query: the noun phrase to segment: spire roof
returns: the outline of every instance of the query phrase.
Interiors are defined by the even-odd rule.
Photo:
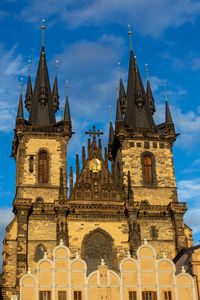
[[[122,115],[120,101],[118,97],[117,102],[116,117],[116,122],[119,121],[123,121]]]
[[[52,94],[53,101],[54,111],[55,113],[59,108],[59,100],[58,87],[57,76],[57,72],[54,80],[54,82]]]
[[[167,99],[166,101],[166,105],[165,114],[165,122],[168,123],[173,123],[170,110]]]
[[[149,100],[150,109],[152,113],[152,115],[153,115],[155,111],[155,107],[154,100],[150,84],[149,80],[147,79],[146,95],[148,100]]]
[[[29,73],[28,77],[27,86],[26,93],[25,98],[26,96],[25,105],[26,109],[30,112],[31,105],[33,92],[32,91],[32,87],[30,73]]]
[[[66,100],[65,105],[64,116],[64,120],[67,121],[71,121],[70,110],[69,106],[68,93],[68,86],[66,86]]]
[[[120,77],[120,83],[119,94],[119,98],[125,98],[126,96],[124,87],[122,79]]]
[[[24,118],[23,109],[22,93],[22,83],[21,85],[21,89],[19,101],[18,106],[17,119],[23,119]]]
[[[30,111],[29,120],[33,125],[40,126],[50,126],[55,124],[55,116],[54,112],[53,101],[51,93],[50,83],[49,78],[47,64],[45,54],[44,46],[42,46],[40,58],[37,73],[34,90],[32,104],[31,102],[31,107]]]
[[[112,121],[110,121],[109,135],[109,139],[108,144],[112,144],[112,143],[114,139],[114,132],[113,128]]]
[[[135,58],[132,49],[130,55],[129,69],[127,89],[127,106],[125,118],[125,123],[128,127],[133,128],[152,128],[154,125],[149,103],[145,94],[145,92],[142,80],[139,71],[137,67]]]

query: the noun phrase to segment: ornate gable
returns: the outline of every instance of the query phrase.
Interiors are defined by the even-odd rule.
[[[70,201],[81,201],[81,203],[99,203],[108,202],[111,203],[116,202],[123,201],[123,195],[113,178],[109,170],[108,166],[107,149],[105,149],[105,158],[102,157],[101,141],[99,138],[98,148],[97,145],[96,138],[94,135],[92,144],[90,147],[90,139],[88,145],[88,157],[86,161],[82,163],[83,167],[80,173],[77,172],[76,182],[73,188],[70,192]],[[109,204],[105,203],[103,204]]]

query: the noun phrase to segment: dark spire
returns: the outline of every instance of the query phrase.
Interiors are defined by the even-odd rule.
[[[99,139],[98,145],[98,149],[101,155],[102,155],[102,148],[101,139]]]
[[[116,122],[119,121],[123,121],[121,109],[120,100],[118,97],[117,101],[117,105],[116,116]]]
[[[167,91],[165,87],[165,99],[166,103],[165,114],[165,122],[168,123],[173,123],[170,110],[168,103],[167,95]]]
[[[83,145],[82,150],[82,168],[86,167],[85,166],[85,162],[86,158],[85,153],[85,148]]]
[[[64,120],[67,121],[71,121],[70,110],[69,106],[68,93],[68,85],[66,85],[66,100],[65,105],[64,116]],[[67,80],[66,83],[68,82]]]
[[[76,158],[76,182],[78,180],[79,174],[79,157],[77,153]]]
[[[109,139],[108,144],[111,145],[114,139],[114,132],[113,128],[112,121],[110,121],[109,135]]]
[[[124,87],[122,79],[120,77],[120,83],[119,94],[119,98],[125,98],[126,96]]]
[[[40,58],[37,73],[34,90],[33,97],[33,98],[30,111],[29,120],[33,125],[40,126],[50,126],[55,124],[55,116],[54,112],[53,101],[51,93],[50,83],[49,78],[47,64],[46,62],[44,46],[42,46]]]
[[[132,49],[130,55],[129,72],[128,76],[127,95],[127,106],[125,118],[124,120],[126,125],[131,128],[151,128],[154,126],[154,122],[152,116],[149,103],[146,97],[144,88],[138,68],[136,62]]]
[[[32,86],[31,81],[30,72],[29,72],[27,84],[26,94],[25,96],[26,98],[25,102],[25,106],[27,110],[28,111],[30,112],[32,101],[33,94],[32,90]]]
[[[57,76],[57,72],[56,70],[56,74],[54,82],[52,94],[53,101],[54,113],[55,111],[56,113],[59,108],[59,100],[58,89]],[[57,69],[57,66],[56,67]]]
[[[108,152],[106,147],[105,146],[104,158],[106,166],[108,167]]]
[[[149,101],[150,108],[152,115],[155,113],[155,106],[154,99],[153,97],[151,88],[149,80],[147,80],[146,94],[147,98]]]
[[[18,106],[17,119],[24,119],[23,108],[22,93],[22,82],[21,85],[21,89],[19,101]]]
[[[165,122],[168,123],[173,123],[170,110],[168,103],[168,101],[166,101],[165,117]]]

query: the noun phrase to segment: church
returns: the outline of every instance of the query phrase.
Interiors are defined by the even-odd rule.
[[[166,97],[165,122],[161,124],[155,124],[154,115],[156,109],[149,79],[144,87],[131,44],[127,86],[126,90],[121,77],[119,85],[119,94],[116,100],[116,115],[115,124],[110,123],[108,146],[102,150],[101,136],[102,132],[92,124],[86,133],[89,137],[87,147],[83,146],[81,160],[76,154],[76,183],[71,166],[68,177],[67,155],[68,144],[73,137],[70,109],[70,100],[67,92],[63,117],[58,123],[54,114],[59,110],[59,95],[56,75],[51,89],[43,40],[34,89],[32,85],[29,71],[25,99],[25,107],[30,115],[27,121],[24,117],[24,108],[22,87],[19,99],[12,149],[12,155],[16,163],[16,184],[13,205],[14,219],[7,227],[3,250],[2,299],[39,300],[91,300],[95,299],[144,300],[178,300],[199,299],[198,288],[200,269],[200,257],[199,246],[194,247],[191,229],[182,221],[187,208],[186,203],[178,201],[172,150],[177,135]],[[182,265],[183,259],[187,253],[186,249],[196,255],[196,273]],[[177,274],[176,263],[180,269]]]

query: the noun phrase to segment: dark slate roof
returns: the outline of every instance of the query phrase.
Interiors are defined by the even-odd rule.
[[[18,105],[17,119],[23,119],[24,118],[23,109],[22,93],[22,91],[21,89],[20,97]]]
[[[168,103],[168,101],[166,101],[166,105],[165,116],[165,122],[168,123],[173,123],[170,110]]]
[[[195,245],[197,246],[193,246],[188,248],[182,248],[179,252],[175,257],[173,260],[174,263],[176,263],[181,257],[182,256],[186,253],[187,254],[193,253],[195,250],[200,248],[200,245]]]
[[[109,139],[108,144],[112,144],[112,143],[114,139],[114,132],[112,122],[110,122],[109,135]]]
[[[69,104],[68,96],[66,96],[65,108],[64,115],[64,120],[67,121],[71,121],[70,111]]]
[[[34,90],[29,117],[29,121],[32,125],[39,126],[50,126],[55,124],[55,117],[53,105],[53,99],[52,99],[50,83],[49,78],[47,64],[45,54],[44,46],[42,46],[42,48],[37,73]],[[40,103],[40,99],[41,95],[45,99],[46,103],[44,104]]]
[[[123,120],[122,115],[120,101],[118,97],[117,102],[116,117],[116,121],[122,121]]]
[[[127,89],[127,108],[125,118],[124,120],[126,125],[131,128],[152,128],[154,125],[154,123],[148,99],[147,99],[143,84],[141,78],[139,71],[137,67],[135,58],[132,49],[130,55],[129,69]]]

